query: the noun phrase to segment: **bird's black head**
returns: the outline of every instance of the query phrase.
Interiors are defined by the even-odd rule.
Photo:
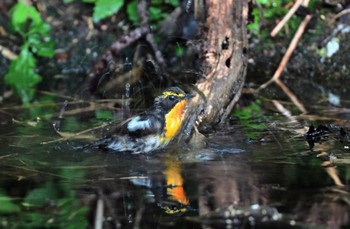
[[[162,92],[162,94],[155,99],[155,106],[158,108],[160,108],[167,113],[178,103],[184,100],[194,97],[194,95],[192,94],[187,94],[181,89],[177,87],[170,87]]]

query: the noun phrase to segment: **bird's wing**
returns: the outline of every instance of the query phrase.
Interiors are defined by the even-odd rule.
[[[161,133],[164,127],[164,123],[161,119],[154,115],[144,113],[139,115],[132,118],[123,124],[122,129],[122,134],[125,134],[134,137],[141,137],[152,134],[157,134]]]

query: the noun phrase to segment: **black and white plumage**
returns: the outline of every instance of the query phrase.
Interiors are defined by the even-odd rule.
[[[187,94],[178,87],[167,88],[160,96],[155,99],[154,104],[150,109],[125,121],[117,127],[115,133],[114,133],[99,140],[92,144],[93,147],[103,148],[119,152],[130,152],[134,154],[151,152],[151,151],[165,147],[173,138],[177,133],[180,128],[182,120],[182,115],[184,107],[187,103],[187,99],[193,97],[193,94]]]

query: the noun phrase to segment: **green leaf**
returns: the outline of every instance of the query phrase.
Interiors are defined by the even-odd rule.
[[[63,2],[67,4],[67,3],[71,3],[75,1],[76,0],[63,0]]]
[[[163,0],[152,0],[151,3],[153,5],[162,4],[163,2]]]
[[[37,207],[41,207],[53,200],[56,201],[58,197],[57,188],[56,186],[51,183],[47,183],[42,186],[38,188],[31,191],[26,197],[24,201],[27,204],[32,205]]]
[[[139,25],[140,21],[137,10],[137,2],[135,0],[131,2],[127,5],[127,9],[126,10],[128,15],[128,19],[132,22]]]
[[[38,11],[33,7],[21,2],[18,2],[11,10],[12,15],[11,19],[11,23],[14,29],[18,32],[22,34],[26,33],[26,30],[27,22],[30,18],[30,23],[33,25],[41,24],[42,20]]]
[[[150,15],[150,19],[153,20],[157,20],[161,19],[164,15],[162,13],[161,9],[156,7],[151,6],[149,9]]]
[[[21,212],[19,220],[15,222],[11,222],[17,226],[12,227],[15,228],[49,228],[50,222],[53,221],[49,219],[52,219],[50,215],[48,215],[38,212]]]
[[[178,7],[180,4],[179,0],[167,0],[166,2],[173,6],[174,7]]]
[[[253,23],[249,24],[247,27],[249,30],[258,35],[259,35],[260,23],[259,25],[260,21],[260,13],[258,8],[254,8],[252,12],[252,14],[254,18],[254,19]]]
[[[54,48],[55,44],[53,40],[50,40],[50,38],[43,38],[44,41],[43,42],[40,36],[36,36],[33,34],[32,36],[28,37],[28,41],[31,46],[31,49],[33,53],[35,53],[40,56],[45,57],[53,57],[55,53],[55,49]],[[47,39],[47,41],[44,40]]]
[[[42,22],[43,23],[35,24],[31,24],[30,28],[28,32],[28,36],[32,35],[33,34],[38,34],[44,36],[48,36],[50,35],[51,27],[49,24]]]
[[[18,205],[14,204],[12,198],[8,196],[1,190],[0,191],[0,213],[4,214],[15,213],[20,211],[20,207]]]
[[[117,0],[113,1],[107,0],[96,0],[94,9],[93,18],[95,22],[97,22],[101,20],[114,14],[119,11],[119,9],[123,6],[124,2],[124,0]]]
[[[97,119],[109,119],[109,120],[113,118],[113,115],[111,111],[99,109],[95,111],[95,115]]]
[[[177,45],[176,48],[175,52],[177,57],[181,57],[184,56],[185,50],[185,48],[183,46],[179,45]]]
[[[33,87],[41,81],[41,76],[35,73],[36,63],[32,53],[30,52],[27,43],[22,48],[21,52],[17,59],[11,62],[10,66],[9,71],[5,76],[5,83],[11,86],[17,93],[21,98],[23,103],[29,103],[33,96],[35,91],[34,91]]]
[[[84,3],[94,3],[99,0],[83,0]]]
[[[17,59],[12,62],[10,66],[9,72],[5,77],[5,81],[8,85],[15,86],[19,88],[27,88],[31,87],[35,85],[41,81],[41,77],[37,74],[34,71],[34,70],[36,66],[35,60],[31,52],[29,52],[28,47],[23,47],[25,48],[22,48],[21,52]]]

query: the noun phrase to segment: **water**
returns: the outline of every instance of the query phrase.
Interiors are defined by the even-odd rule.
[[[60,138],[52,126],[53,120],[13,122],[3,119],[0,128],[0,175],[0,224],[2,228],[93,228],[254,228],[340,228],[349,227],[349,210],[350,196],[348,192],[349,170],[346,161],[335,166],[329,164],[328,153],[334,153],[339,158],[346,158],[347,150],[337,139],[330,136],[326,142],[317,145],[312,153],[303,136],[306,132],[309,121],[305,120],[292,123],[277,114],[260,120],[253,120],[249,124],[236,120],[228,128],[207,134],[207,146],[203,148],[194,148],[178,145],[162,151],[147,155],[114,154],[94,149],[76,149],[82,140],[59,141],[47,144],[41,144]],[[75,132],[95,125],[95,120],[86,121],[73,118],[60,119],[60,130],[64,132]]]

